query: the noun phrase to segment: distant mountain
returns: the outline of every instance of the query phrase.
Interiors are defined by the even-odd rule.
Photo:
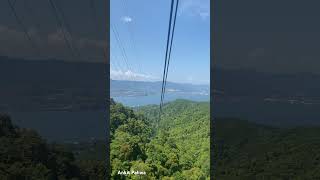
[[[260,72],[250,69],[231,69],[217,68],[212,73],[213,88],[211,91],[215,94],[217,98],[222,97],[242,97],[258,99],[257,98],[263,99],[266,98],[291,99],[320,100],[320,76],[319,74],[307,73],[285,74],[280,74]],[[125,81],[111,80],[111,95],[117,96],[120,95],[125,95],[128,91],[133,92],[138,92],[142,95],[150,93],[160,93],[162,82]],[[168,91],[199,92],[209,92],[209,85],[200,85],[184,84],[168,82],[167,87]]]
[[[79,87],[77,88],[86,87],[105,87],[101,83],[105,82],[106,77],[105,74],[106,70],[106,66],[102,63],[74,62],[68,62],[60,60],[27,60],[21,59],[11,58],[0,56],[0,76],[1,86],[5,85],[28,86],[36,86],[59,87]]]
[[[224,95],[229,96],[237,96],[260,97],[302,97],[309,98],[320,99],[320,74],[307,73],[285,74],[277,74],[261,72],[256,71],[249,69],[226,69],[218,68],[213,72],[212,76],[214,84],[214,88],[224,91]]]
[[[158,81],[156,82],[134,81],[115,80],[111,80],[111,85],[110,83],[111,88],[110,93],[111,91],[111,96],[143,96],[153,94],[157,94],[161,93],[162,82]],[[167,82],[166,91],[169,92],[193,93],[205,94],[209,94],[209,85],[196,85],[192,84],[180,83]]]
[[[69,62],[57,60],[29,60],[17,59],[0,56],[0,110],[9,111],[53,110],[73,111],[99,109],[105,106],[104,98],[100,97],[106,97],[106,68],[105,64],[101,63],[73,62]]]
[[[248,69],[224,69],[218,68],[212,73],[213,87],[224,93],[215,93],[213,98],[214,104],[212,108],[215,117],[234,117],[247,119],[256,122],[269,125],[273,125],[285,127],[291,126],[310,125],[320,125],[320,116],[319,112],[320,106],[320,79],[320,75],[309,73],[285,74],[275,74],[260,72]]]

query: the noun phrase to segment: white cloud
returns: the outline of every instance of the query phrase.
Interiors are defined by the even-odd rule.
[[[125,23],[129,23],[133,21],[134,20],[130,17],[128,16],[124,16],[120,19]]]
[[[210,0],[182,0],[181,3],[180,7],[180,11],[179,14],[186,14],[192,16],[197,16],[204,20],[210,17]]]
[[[103,54],[104,49],[107,45],[104,40],[99,40],[82,37],[77,36],[73,35],[72,40],[74,47],[78,50],[81,57],[76,59],[72,56],[71,56],[70,52],[66,46],[66,42],[64,41],[63,34],[64,29],[58,29],[54,31],[50,32],[38,32],[37,29],[32,28],[28,28],[28,32],[36,46],[36,49],[33,49],[25,35],[23,31],[15,29],[10,28],[7,26],[0,24],[0,42],[7,42],[5,43],[0,43],[0,54],[2,55],[19,58],[32,59],[46,59],[50,58],[61,59],[71,61],[83,61],[102,62],[105,60]],[[66,33],[66,38],[71,40],[70,34]]]
[[[15,57],[21,57],[21,56],[25,57],[29,57],[34,54],[34,50],[30,44],[23,31],[21,31],[14,29],[7,27],[9,26],[1,25],[0,23],[0,43],[1,41],[0,45],[0,54],[3,55]],[[40,38],[37,38],[38,35],[36,31],[32,29],[28,29],[28,32],[32,39],[33,39],[34,43],[39,43],[38,40]]]
[[[133,72],[129,70],[125,71],[119,70],[115,70],[111,69],[110,71],[110,75],[111,79],[118,80],[126,80],[143,81],[152,81],[159,80],[158,78],[154,78],[156,77],[150,75],[144,74]]]
[[[72,40],[72,41],[77,48],[82,49],[98,48],[102,49],[105,48],[106,44],[105,41],[101,40],[96,40],[83,37],[80,37],[72,36],[72,39],[69,33],[64,29],[58,29],[57,31],[49,33],[48,36],[48,44],[58,44],[59,46],[63,46],[65,43],[63,32],[64,30],[67,39],[70,41]]]

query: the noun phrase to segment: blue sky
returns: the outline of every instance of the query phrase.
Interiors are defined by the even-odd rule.
[[[171,0],[140,0],[136,1],[130,0],[111,0],[111,17],[110,21],[111,27],[110,32],[111,42],[111,79],[118,79],[152,81],[161,80],[163,69],[168,25],[170,6]],[[168,81],[198,84],[209,84],[210,80],[210,11],[209,0],[180,0],[173,47],[170,64],[168,77]],[[118,32],[122,46],[125,50],[127,57],[128,63],[125,62],[121,49],[112,28]]]

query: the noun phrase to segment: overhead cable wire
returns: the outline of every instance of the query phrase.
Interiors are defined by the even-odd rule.
[[[121,69],[121,68],[118,63],[118,56],[117,58],[116,54],[110,53],[110,64],[114,65],[112,67],[116,69],[114,70],[120,71]],[[113,49],[112,47],[111,49]]]
[[[111,28],[116,39],[118,45],[121,52],[121,54],[129,72],[133,73],[133,72],[128,61],[128,59],[126,51],[121,40],[118,32],[116,28],[116,26],[111,24]],[[132,80],[134,80],[133,77],[132,78],[131,76]]]
[[[97,34],[100,34],[101,33],[99,29],[100,29],[99,26],[97,11],[95,2],[93,1],[95,0],[89,0],[90,6],[91,16],[93,24],[94,22],[94,27],[96,28],[94,28]],[[103,56],[106,60],[107,58],[107,46],[104,46],[103,49]]]
[[[31,18],[32,19],[36,19],[36,17],[37,17],[35,12],[33,8],[30,6],[29,1],[30,0],[23,0],[24,6],[22,7],[26,8],[26,12],[30,14]],[[41,27],[39,22],[35,20],[34,25],[35,23],[36,28],[40,29],[40,27]]]
[[[160,106],[159,117],[159,121],[161,118],[162,108],[163,102],[164,86],[164,84],[166,73],[168,57],[168,53],[170,38],[171,31],[172,17],[173,12],[174,0],[171,0],[171,6],[169,20],[169,24],[167,38],[166,49],[165,56],[165,60],[163,74],[162,86],[161,93]]]
[[[37,15],[36,10],[32,7],[34,6],[30,5],[30,1],[28,0],[23,0],[23,4],[26,11],[25,11],[33,22],[31,23],[35,26],[35,30],[36,28],[39,32],[41,29],[41,23],[37,19]],[[42,45],[43,45],[41,40],[38,41],[38,45],[41,49]]]
[[[129,46],[126,44],[129,43],[130,45],[130,41],[121,41],[121,38],[119,33],[117,29],[118,29],[116,25],[117,24],[111,24],[111,28],[116,38],[116,40],[118,44],[119,48],[121,52],[121,54],[127,66],[127,70],[130,71],[128,72],[133,74],[129,74],[131,80],[135,80],[134,68],[136,63],[130,59],[130,62],[129,60],[127,50]],[[125,3],[124,4],[122,0],[122,6],[125,8],[123,9],[127,9]],[[141,72],[138,67],[138,71],[136,72]]]
[[[171,0],[171,4],[169,20],[169,24],[167,38],[166,46],[165,59],[163,74],[163,78],[162,82],[161,93],[160,103],[159,110],[159,118],[157,124],[158,127],[159,122],[161,119],[162,110],[164,94],[164,88],[166,73],[168,61],[168,56],[170,40],[171,29],[172,21],[172,17],[174,4],[174,0]]]
[[[111,25],[112,30],[117,42],[119,48],[122,54],[121,54],[128,70],[131,70],[131,68],[128,62],[128,59],[126,51],[120,38],[120,36],[115,26]]]
[[[174,35],[176,22],[177,12],[178,10],[179,0],[177,0],[176,5],[174,19],[172,31],[171,38],[170,47],[168,55],[168,61],[167,63],[166,76],[165,78],[163,97],[166,91],[167,78],[168,76],[169,68],[171,56],[172,47]],[[163,98],[164,100],[164,97]]]
[[[90,6],[92,21],[94,24],[95,29],[97,34],[98,34],[100,33],[99,28],[98,17],[96,11],[97,13],[96,7],[94,1],[95,0],[89,0],[90,2]]]
[[[14,7],[15,5],[17,1],[18,0],[11,0],[13,1],[12,4]]]
[[[66,32],[68,35],[67,37],[71,38],[70,39],[71,46],[73,43],[73,49],[77,58],[80,58],[80,52],[76,46],[74,45],[74,41],[75,42],[72,34],[74,34],[74,32],[70,25],[69,21],[68,21],[62,8],[59,3],[59,0],[57,0],[55,4],[58,14],[60,12],[61,17],[61,21],[64,26],[64,30],[66,30]]]
[[[119,57],[114,53],[111,52],[115,52],[113,46],[110,46],[110,56],[111,56],[113,60],[113,63],[116,67],[117,65],[118,70],[122,70],[123,69],[123,65],[122,67],[121,63],[119,63]],[[110,58],[110,63],[112,61]]]
[[[14,1],[14,4],[9,0],[7,0],[8,3],[10,7],[10,9],[12,12],[15,18],[15,19],[20,27],[23,31],[26,38],[28,40],[31,45],[31,47],[36,51],[34,52],[40,53],[38,52],[37,51],[37,47],[35,41],[33,40],[26,27],[23,23],[21,19],[19,17],[17,13],[14,5],[15,3],[17,1]]]
[[[70,50],[70,52],[74,59],[76,56],[75,51],[72,44],[67,37],[65,30],[63,27],[63,24],[62,19],[61,21],[58,14],[58,10],[56,6],[53,1],[54,0],[48,0],[50,6],[52,10],[54,16],[56,20],[58,27],[60,27],[61,30],[63,35],[62,36],[67,46]]]
[[[133,23],[130,22],[126,23],[126,24],[128,28],[127,28],[129,35],[129,41],[136,58],[138,66],[136,67],[138,67],[138,71],[142,74],[143,74],[143,69],[142,71],[140,59],[139,52],[136,46],[134,35],[132,28],[132,24]],[[129,11],[129,9],[127,5],[126,0],[122,0],[122,3],[125,13],[126,14],[131,18]]]

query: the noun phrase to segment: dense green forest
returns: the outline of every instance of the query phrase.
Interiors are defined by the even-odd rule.
[[[111,100],[111,120],[110,124],[111,134],[110,154],[111,164],[111,174],[107,175],[106,164],[104,160],[106,145],[104,141],[96,141],[72,144],[62,144],[48,143],[33,130],[20,128],[12,124],[10,116],[0,115],[0,179],[8,180],[23,179],[41,179],[56,180],[70,179],[87,180],[104,179],[108,176],[112,179],[201,179],[209,179],[210,169],[210,154],[209,137],[210,133],[209,102],[203,102],[199,103],[185,100],[179,100],[165,104],[160,124],[156,124],[158,116],[159,107],[151,105],[138,108],[129,108]],[[213,170],[215,179],[237,179],[241,180],[254,179],[298,179],[320,179],[320,127],[278,128],[256,124],[245,120],[229,118],[217,118],[214,122],[214,155],[212,159],[215,165]],[[147,175],[119,175],[118,171],[145,171]]]
[[[247,121],[229,118],[215,119],[215,141],[216,139],[215,148],[215,168],[214,170],[216,179],[237,179],[242,180],[254,179],[283,180],[287,179],[298,180],[309,180],[320,179],[320,127],[301,127],[286,129],[269,127],[252,123]]]
[[[156,123],[159,116],[159,106],[154,105],[146,106],[133,110],[111,100],[111,125],[111,150],[110,155],[112,171],[111,176],[112,179],[175,179],[179,180],[188,179],[193,180],[202,179],[204,180],[209,179],[210,169],[210,155],[209,136],[210,132],[209,125],[210,121],[209,102],[199,103],[183,100],[178,100],[164,105],[162,118],[158,126]],[[135,171],[146,172],[146,175],[136,175],[132,174],[126,175],[119,175],[118,171]]]
[[[77,180],[96,180],[105,179],[106,175],[106,164],[103,158],[94,158],[82,153],[88,151],[88,147],[93,147],[82,144],[77,145],[77,148],[73,147],[69,147],[63,144],[56,144],[48,143],[33,130],[20,128],[12,124],[11,119],[8,115],[0,114],[0,180],[18,180],[22,179],[27,180],[39,179],[48,180],[65,180],[70,179]],[[101,145],[94,145],[91,154],[96,154],[95,146],[100,147],[101,150]],[[73,152],[74,149],[78,149],[76,157]],[[82,151],[79,147],[83,147]]]

